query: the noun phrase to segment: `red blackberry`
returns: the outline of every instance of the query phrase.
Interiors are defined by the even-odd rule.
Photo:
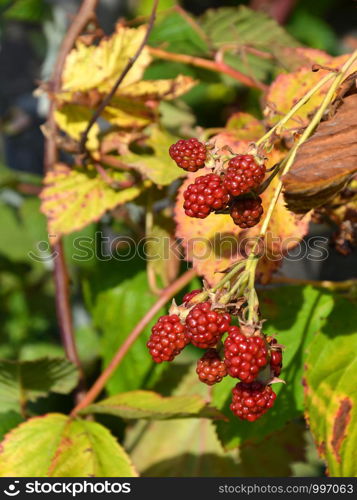
[[[204,219],[213,211],[225,208],[230,200],[230,196],[225,188],[223,187],[221,177],[213,173],[198,177],[197,176],[194,183],[188,186],[183,195],[185,200],[183,205],[187,216]]]
[[[160,363],[164,361],[172,361],[176,355],[178,355],[189,342],[186,336],[186,328],[180,321],[179,317],[175,314],[171,315],[161,316],[156,324],[153,326],[151,335],[147,344],[150,353],[153,359],[156,363]]]
[[[282,349],[279,347],[275,347],[276,343],[277,345],[277,340],[273,338],[269,339],[268,340],[271,348],[270,353],[271,358],[270,359],[270,365],[274,375],[276,377],[280,375],[282,368]]]
[[[201,289],[197,289],[195,290],[194,290],[185,294],[182,301],[184,305],[185,304],[188,304],[192,299],[194,297],[203,291]]]
[[[216,349],[209,349],[198,361],[196,371],[201,382],[202,382],[208,385],[213,385],[220,382],[227,374],[227,370],[225,364],[221,359]]]
[[[198,304],[191,309],[186,319],[187,332],[187,336],[192,344],[196,346],[204,349],[215,346],[223,335],[227,330],[230,324],[231,318],[229,314],[225,313],[220,313],[211,309],[211,302],[204,302]]]
[[[256,162],[254,156],[250,155],[237,155],[228,162],[228,167],[225,173],[223,181],[223,185],[232,196],[237,196],[246,193],[260,185],[264,178],[265,174],[265,166]]]
[[[204,166],[206,158],[206,146],[200,142],[196,138],[192,138],[187,140],[180,140],[169,148],[169,153],[171,157],[176,163],[180,167],[187,171],[191,172],[195,172]]]
[[[262,201],[260,197],[256,198],[242,199],[235,200],[232,205],[230,210],[230,214],[232,218],[234,223],[243,229],[252,227],[259,223],[261,217],[263,213]]]
[[[255,380],[259,372],[268,362],[268,345],[263,337],[258,336],[246,337],[237,326],[231,326],[228,330],[228,335],[224,343],[224,355],[228,373],[232,377],[241,379],[243,382],[250,383]]]
[[[233,396],[230,408],[234,415],[243,420],[247,420],[252,422],[258,419],[273,406],[277,395],[272,390],[271,386],[265,386],[257,381],[250,384],[239,382],[232,391]]]

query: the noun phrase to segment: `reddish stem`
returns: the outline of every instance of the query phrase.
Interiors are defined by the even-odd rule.
[[[196,276],[196,272],[192,269],[187,271],[173,283],[165,289],[159,299],[139,322],[128,336],[125,341],[119,348],[109,364],[83,398],[72,411],[71,415],[75,415],[81,410],[92,403],[96,399],[103,389],[132,345],[140,335],[142,331],[157,313],[172,297],[192,280]]]
[[[57,316],[59,325],[62,342],[68,359],[78,367],[80,375],[80,381],[77,396],[77,401],[82,397],[84,384],[83,373],[80,362],[75,343],[69,294],[68,278],[68,274],[61,240],[52,246],[56,256],[54,260],[54,274]],[[69,29],[62,43],[53,72],[50,85],[51,91],[57,94],[61,89],[62,79],[62,75],[67,55],[72,48],[77,38],[95,15],[94,11],[98,0],[84,0]],[[45,156],[44,163],[45,171],[48,172],[52,170],[57,160],[58,154],[56,141],[57,127],[54,117],[54,112],[56,108],[55,100],[52,100],[50,107],[47,124],[49,132],[45,144]]]
[[[154,56],[161,59],[184,63],[203,68],[213,71],[226,74],[230,76],[241,83],[250,87],[259,89],[260,90],[265,91],[269,88],[265,84],[256,80],[233,68],[222,61],[215,61],[185,54],[179,54],[170,52],[157,48],[149,47],[149,52]]]

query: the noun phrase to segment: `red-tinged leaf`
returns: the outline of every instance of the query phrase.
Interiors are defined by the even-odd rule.
[[[240,112],[233,114],[227,122],[224,130],[214,138],[217,146],[222,147],[228,144],[231,148],[235,149],[241,141],[254,141],[264,134],[265,128],[261,122],[253,116],[247,113]]]
[[[95,422],[81,419],[72,419],[65,415],[56,413],[52,413],[39,417],[34,417],[21,424],[6,435],[0,446],[0,477],[130,477],[137,475],[125,451],[105,427]]]
[[[229,215],[221,214],[211,214],[205,219],[194,219],[185,215],[183,207],[183,192],[196,177],[208,173],[204,168],[197,172],[189,175],[179,190],[175,211],[175,219],[177,224],[176,235],[181,241],[184,248],[187,260],[191,261],[197,272],[205,278],[209,284],[213,284],[221,279],[222,273],[235,262],[245,258],[255,238],[259,234],[261,223],[250,229],[244,230],[235,225]],[[267,282],[280,263],[283,255],[299,243],[308,230],[309,216],[300,221],[290,212],[286,208],[282,197],[280,197],[270,223],[263,255],[258,266],[258,274],[263,282]],[[266,212],[268,205],[277,183],[276,178],[262,195],[264,211]],[[269,156],[267,163],[268,168],[275,164],[281,159],[282,153],[274,150]],[[241,141],[240,143],[234,142],[234,152],[241,153],[246,151],[248,143]]]
[[[271,127],[280,120],[283,115],[287,114],[294,105],[315,85],[323,78],[325,73],[321,71],[316,72],[312,72],[311,69],[313,62],[333,68],[340,68],[349,56],[345,55],[335,58],[319,51],[309,52],[313,49],[305,49],[303,54],[308,57],[312,53],[311,62],[311,66],[303,67],[296,71],[291,73],[279,75],[270,87],[269,91],[266,98],[266,105],[265,114],[267,124]],[[306,127],[310,120],[311,114],[315,112],[321,103],[331,83],[328,83],[313,95],[310,99],[284,126],[283,134],[290,135],[292,130],[297,130]],[[357,62],[349,69],[349,74],[357,69]]]
[[[49,232],[55,240],[63,234],[67,234],[84,227],[91,222],[96,221],[108,210],[114,209],[117,205],[130,201],[140,194],[143,189],[143,185],[133,185],[129,174],[111,169],[106,170],[107,179],[100,175],[93,166],[89,166],[85,169],[80,167],[71,168],[64,164],[57,164],[53,170],[47,174],[44,180],[45,186],[41,194],[42,203],[41,210],[47,216]]]

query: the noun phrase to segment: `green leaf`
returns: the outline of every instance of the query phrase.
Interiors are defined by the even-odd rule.
[[[80,229],[92,222],[99,220],[106,211],[114,208],[118,205],[130,201],[140,194],[143,187],[139,185],[132,185],[132,179],[126,173],[109,169],[104,171],[105,178],[97,172],[93,166],[89,166],[85,169],[80,167],[71,168],[64,164],[57,164],[53,170],[47,174],[44,181],[45,186],[41,194],[42,204],[41,209],[48,219],[49,233],[58,239],[62,234],[67,234]]]
[[[10,19],[21,21],[35,22],[39,22],[43,20],[47,13],[49,12],[48,7],[44,1],[45,0],[16,0],[6,11],[4,15],[5,18]]]
[[[202,18],[201,25],[211,43],[217,50],[227,45],[224,55],[225,62],[241,72],[253,76],[258,79],[264,79],[275,67],[277,62],[249,53],[246,47],[272,53],[279,58],[279,52],[287,47],[294,47],[299,44],[274,20],[262,12],[255,11],[244,6],[237,7],[226,7],[207,11]]]
[[[153,46],[160,46],[165,43],[165,50],[197,56],[203,56],[209,54],[210,50],[204,33],[196,23],[193,17],[186,13],[178,11],[170,11],[161,19],[156,22],[149,39],[149,44]]]
[[[224,412],[229,419],[229,424],[217,422],[217,432],[225,448],[233,448],[248,440],[258,442],[270,433],[283,427],[286,422],[302,414],[304,407],[304,397],[302,381],[306,350],[312,339],[326,323],[330,313],[334,306],[334,297],[325,290],[309,287],[280,287],[279,289],[266,291],[259,296],[262,310],[262,317],[270,319],[264,324],[264,332],[271,335],[276,335],[277,341],[285,346],[281,377],[287,384],[274,383],[273,388],[277,395],[274,407],[265,415],[253,424],[240,420],[233,416],[229,408],[231,397],[231,390],[237,381],[227,377],[214,388],[213,404]]]
[[[225,452],[217,438],[213,424],[209,419],[188,418],[157,421],[139,422],[128,430],[126,437],[126,446],[130,453],[140,473],[145,476],[182,477],[190,477],[194,476],[207,477],[212,476],[212,470],[216,476],[237,476],[237,452]],[[210,388],[200,382],[195,371],[195,365],[182,379],[173,393],[175,397],[194,395],[200,395],[201,398],[208,399]]]
[[[339,43],[338,38],[334,32],[333,28],[326,22],[320,14],[317,15],[301,8],[294,12],[288,24],[288,30],[293,36],[304,44],[310,47],[325,50],[330,53],[335,54]]]
[[[93,320],[95,324],[102,332],[102,353],[104,368],[111,360],[113,355],[126,339],[139,320],[146,314],[157,299],[148,289],[146,272],[142,269],[143,261],[132,260],[121,262],[107,262],[98,266],[98,271],[92,279],[92,290],[87,291],[87,300],[92,303]],[[107,389],[110,394],[136,389],[151,388],[152,384],[164,368],[163,364],[158,366],[153,362],[148,352],[146,345],[151,328],[159,315],[164,313],[163,308],[149,324],[135,342],[126,355],[118,368],[107,384]]]
[[[175,180],[185,175],[185,172],[176,165],[169,155],[169,147],[179,139],[166,132],[156,127],[152,127],[146,145],[153,149],[153,154],[149,155],[145,154],[141,155],[131,153],[121,156],[121,160],[129,166],[136,169],[145,177],[159,185],[168,185]]]
[[[154,392],[141,390],[118,394],[91,405],[85,408],[84,413],[100,413],[109,414],[127,419],[150,419],[161,420],[175,418],[203,417],[210,416],[219,418],[219,413],[208,407],[205,400],[201,397],[197,395],[191,395],[168,397],[164,397]]]
[[[35,252],[39,241],[47,241],[46,221],[44,216],[40,212],[40,207],[39,200],[34,197],[21,201],[18,207],[8,205],[0,201],[0,213],[2,232],[6,237],[0,238],[0,253],[7,256],[12,261],[27,261],[29,257],[29,252]],[[33,260],[31,262],[35,265],[37,261]]]
[[[2,411],[13,410],[18,410],[29,401],[33,402],[41,396],[46,396],[50,391],[62,394],[67,394],[76,386],[78,379],[78,372],[76,367],[71,363],[64,359],[51,359],[46,358],[33,361],[26,361],[20,362],[0,360],[0,406]]]
[[[304,386],[305,390],[306,416],[315,439],[320,454],[327,464],[330,477],[357,477],[356,451],[357,431],[357,400],[356,383],[357,361],[356,355],[357,349],[357,316],[356,305],[343,299],[336,298],[335,303],[328,320],[309,346],[309,352],[305,363]]]
[[[0,440],[2,440],[5,435],[6,434],[12,429],[21,423],[24,419],[19,414],[12,410],[10,411],[0,413]]]
[[[237,7],[227,7],[216,9],[210,9],[204,15],[201,21],[202,27],[213,44],[218,48],[228,43],[233,43],[239,46],[247,45],[253,47],[270,51],[275,45],[288,46],[298,46],[297,41],[292,37],[274,20],[262,12],[250,9],[244,6]]]
[[[1,444],[0,465],[0,477],[131,477],[136,475],[128,456],[107,429],[98,423],[79,419],[73,420],[63,414],[46,414],[48,415],[33,418],[22,424],[9,433]]]

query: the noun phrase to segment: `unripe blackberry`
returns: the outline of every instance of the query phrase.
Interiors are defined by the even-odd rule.
[[[225,364],[221,359],[216,349],[209,349],[198,361],[196,371],[200,380],[204,383],[208,385],[213,385],[220,382],[227,374],[227,370]]]
[[[206,158],[206,146],[200,142],[196,138],[192,138],[187,140],[180,140],[169,148],[169,153],[171,157],[176,163],[180,167],[187,171],[191,172],[195,172],[204,166]]]
[[[256,336],[247,337],[241,333],[240,327],[232,326],[228,330],[228,335],[224,343],[224,353],[225,363],[227,367],[228,374],[234,378],[238,378],[244,382],[249,383],[253,382],[262,368],[268,364],[268,345],[264,337]]]
[[[183,303],[184,304],[188,304],[192,299],[194,297],[203,291],[201,290],[203,289],[198,289],[194,290],[185,294],[182,301]]]
[[[274,404],[277,395],[272,390],[271,386],[265,386],[258,382],[249,383],[240,382],[233,388],[232,395],[232,402],[230,408],[234,415],[235,415],[241,419],[252,422],[258,419],[270,409]]]
[[[211,309],[211,303],[207,301],[207,302],[200,303],[193,307],[186,318],[187,336],[192,344],[200,348],[205,349],[216,346],[216,345],[222,336],[227,330],[230,324],[231,318],[229,314],[216,311]]]
[[[186,335],[186,327],[180,321],[179,317],[175,314],[171,315],[161,316],[157,322],[152,328],[152,332],[147,344],[150,353],[153,359],[156,363],[160,363],[164,361],[172,361],[182,350],[189,342],[189,341]]]
[[[222,209],[226,207],[230,200],[230,196],[225,188],[223,187],[221,177],[218,175],[212,173],[203,176],[197,177],[194,183],[189,185],[183,194],[184,198],[184,209],[187,216],[197,218],[206,218],[212,211]]]
[[[278,341],[274,338],[269,338],[268,341],[270,345],[271,349],[270,350],[270,365],[274,375],[277,377],[280,375],[282,368],[282,349],[279,347],[275,347]]]
[[[228,166],[223,179],[223,185],[232,196],[237,196],[246,193],[260,185],[264,178],[266,169],[264,165],[257,163],[253,155],[237,155],[228,162]]]
[[[244,229],[252,227],[259,223],[260,220],[263,213],[262,201],[260,197],[255,198],[243,199],[236,199],[233,203],[230,209],[230,214],[235,224]]]

